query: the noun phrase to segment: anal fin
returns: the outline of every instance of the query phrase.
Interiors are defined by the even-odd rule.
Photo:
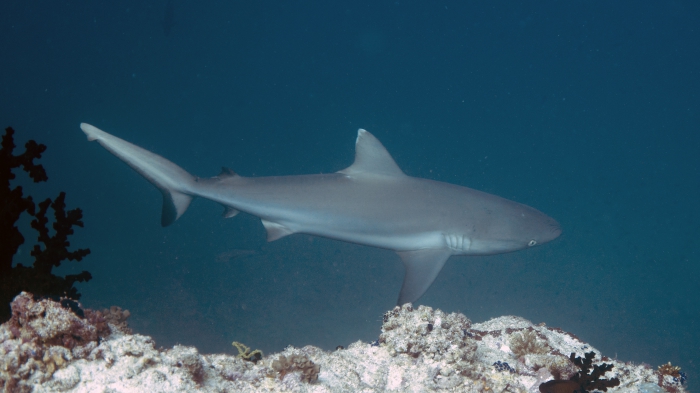
[[[266,219],[261,219],[262,223],[267,231],[267,241],[269,242],[274,241],[294,233],[294,231],[278,223],[273,222],[265,220]]]
[[[403,261],[405,268],[405,274],[403,283],[397,304],[402,305],[406,303],[412,303],[421,297],[431,285],[443,267],[448,258],[452,255],[448,249],[422,249],[424,250],[406,251],[397,252]]]

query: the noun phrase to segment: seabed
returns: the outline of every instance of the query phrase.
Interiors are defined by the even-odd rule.
[[[378,341],[370,343],[357,342],[330,352],[313,346],[299,348],[289,347],[279,353],[261,356],[238,342],[239,355],[200,354],[196,348],[178,345],[168,349],[157,348],[153,339],[145,335],[132,334],[125,322],[127,314],[117,308],[102,311],[84,310],[50,300],[34,300],[32,294],[22,293],[12,302],[13,318],[0,327],[0,387],[5,392],[376,392],[453,392],[570,393],[588,391],[659,393],[685,393],[685,375],[669,364],[657,369],[611,359],[570,333],[513,316],[505,316],[474,324],[464,315],[457,313],[448,314],[425,306],[415,308],[408,304],[387,312]]]

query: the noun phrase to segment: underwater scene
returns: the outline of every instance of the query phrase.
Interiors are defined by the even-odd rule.
[[[409,366],[396,359],[431,359],[420,377],[387,373],[381,383],[367,382],[367,391],[409,391],[415,380],[434,379],[427,391],[526,391],[550,393],[589,391],[682,392],[695,389],[700,368],[700,153],[700,3],[680,0],[662,2],[546,1],[538,2],[390,1],[204,2],[162,0],[98,2],[3,2],[0,7],[0,126],[13,128],[14,154],[3,141],[0,170],[37,204],[2,225],[1,285],[13,288],[3,302],[4,322],[10,318],[9,301],[22,290],[36,294],[15,299],[14,318],[0,338],[21,345],[31,341],[21,319],[33,309],[52,310],[71,326],[91,325],[60,344],[71,349],[104,340],[100,326],[125,324],[120,333],[151,347],[157,364],[194,358],[189,347],[210,357],[200,361],[227,381],[256,381],[251,390],[353,391],[361,385],[334,386],[328,370],[353,369],[327,357],[344,350],[356,358],[373,358],[381,347],[387,371]],[[65,211],[80,208],[80,218],[68,212],[67,247],[80,261],[45,259],[43,269],[68,281],[41,281],[48,293],[9,275],[40,261],[33,249],[38,233],[52,233],[53,211],[44,226],[32,224],[46,198],[65,202]],[[0,388],[11,391],[80,391],[80,384],[42,385],[74,358],[89,357],[87,349],[69,354],[47,351],[39,356],[46,378],[31,383],[0,373]],[[30,139],[47,147],[26,160],[18,159]],[[0,369],[8,370],[12,351],[0,345]],[[208,374],[196,366],[191,378],[202,390]],[[244,359],[234,374],[223,355]],[[486,381],[480,362],[503,378]],[[438,335],[435,342],[413,341],[404,337]],[[37,182],[35,164],[43,166],[48,180]],[[435,376],[430,361],[452,371]],[[236,384],[215,391],[249,391]],[[174,348],[167,361],[158,348]],[[441,348],[459,336],[460,346]],[[15,221],[23,242],[10,229]],[[5,214],[16,206],[4,201]]]

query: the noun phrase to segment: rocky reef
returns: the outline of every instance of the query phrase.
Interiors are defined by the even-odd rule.
[[[117,308],[102,311],[84,310],[77,304],[64,304],[49,299],[35,300],[31,294],[22,293],[12,301],[12,318],[0,327],[0,389],[4,392],[366,392],[488,392],[534,393],[549,391],[567,393],[586,390],[579,381],[585,380],[586,386],[605,387],[609,392],[685,393],[679,370],[668,365],[656,370],[648,366],[625,363],[605,357],[593,347],[564,331],[511,316],[497,318],[473,325],[463,314],[444,312],[423,306],[415,308],[408,304],[386,312],[379,340],[371,343],[355,342],[347,348],[329,352],[313,346],[299,348],[289,347],[280,353],[269,355],[255,361],[238,356],[219,354],[207,355],[199,353],[196,348],[178,345],[169,349],[158,348],[150,337],[131,333],[126,326],[127,313]],[[75,308],[82,310],[82,316],[75,315]]]

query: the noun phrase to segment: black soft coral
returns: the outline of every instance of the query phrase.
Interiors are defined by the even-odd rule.
[[[577,382],[581,389],[578,391],[582,393],[598,390],[605,392],[607,388],[619,386],[620,382],[618,378],[604,379],[605,373],[612,370],[614,366],[610,364],[603,363],[599,365],[591,364],[596,353],[590,352],[585,354],[585,358],[577,357],[571,352],[570,359],[580,370],[570,380]]]
[[[62,277],[52,274],[52,269],[59,266],[63,260],[79,261],[90,253],[89,249],[68,250],[69,245],[68,236],[72,235],[74,226],[83,227],[81,209],[65,210],[65,193],[61,192],[55,200],[47,199],[38,204],[38,211],[31,196],[24,196],[21,185],[11,189],[10,180],[15,178],[14,169],[21,167],[35,183],[48,180],[44,167],[34,162],[40,158],[47,147],[32,140],[25,144],[26,151],[19,155],[12,154],[15,147],[13,138],[14,130],[8,127],[2,141],[0,152],[0,323],[9,319],[11,310],[9,304],[14,297],[23,291],[31,292],[35,297],[48,297],[58,300],[61,296],[77,300],[81,297],[73,286],[75,282],[82,282],[92,279],[88,271]],[[39,233],[38,240],[41,245],[35,245],[31,252],[34,262],[31,268],[18,263],[13,267],[13,258],[25,240],[16,224],[24,212],[34,217],[30,225]],[[53,236],[49,230],[49,220],[47,214],[50,207],[54,211]]]
[[[619,378],[604,379],[605,373],[612,370],[614,366],[610,364],[603,363],[599,365],[593,365],[594,352],[585,353],[585,358],[577,357],[571,352],[570,359],[580,370],[568,380],[554,380],[543,383],[539,386],[540,393],[588,393],[597,390],[606,392],[608,388],[619,386],[620,382]]]

